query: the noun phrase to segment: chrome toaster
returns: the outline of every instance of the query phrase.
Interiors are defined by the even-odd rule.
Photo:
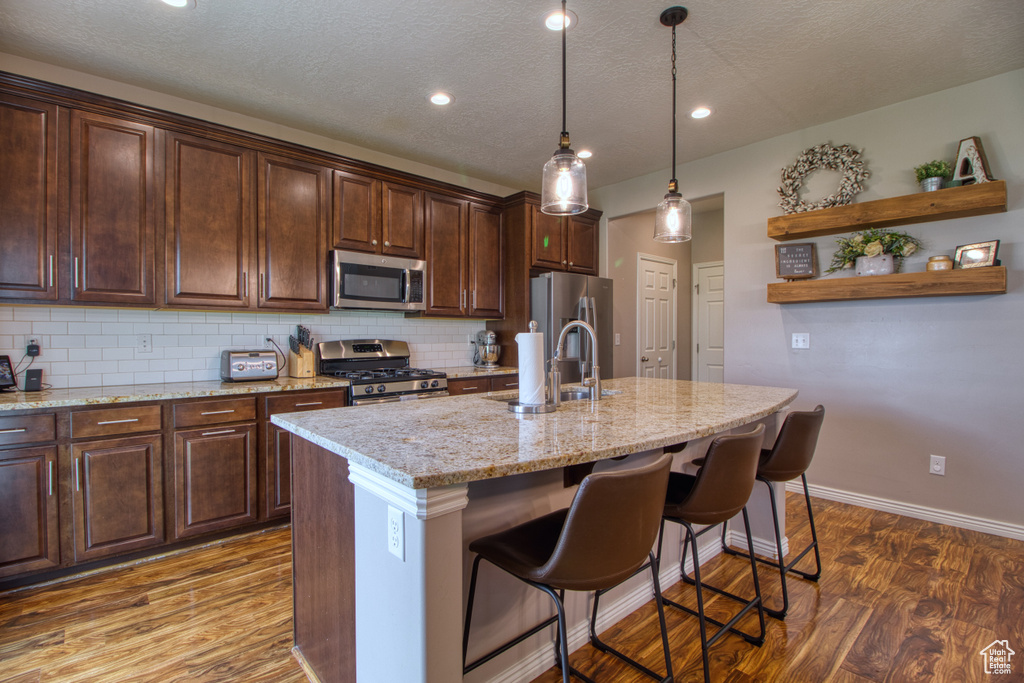
[[[220,373],[222,381],[246,381],[276,379],[278,375],[278,362],[276,352],[268,350],[238,351],[224,350],[221,355]]]

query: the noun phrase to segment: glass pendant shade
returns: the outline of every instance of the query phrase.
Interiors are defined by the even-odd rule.
[[[588,209],[586,174],[586,167],[571,148],[560,148],[544,166],[541,193],[541,211],[546,214],[557,215],[572,215],[584,212]]]
[[[679,193],[669,191],[658,206],[656,212],[656,220],[654,240],[659,242],[674,243],[689,241],[692,237],[691,206]]]

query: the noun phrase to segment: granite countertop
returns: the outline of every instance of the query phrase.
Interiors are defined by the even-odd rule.
[[[176,399],[201,397],[226,396],[285,391],[348,387],[349,381],[330,377],[317,376],[310,378],[299,378],[280,377],[274,380],[239,382],[228,382],[212,381],[130,385],[65,389],[54,389],[28,393],[20,392],[0,393],[0,411],[23,410]]]
[[[506,403],[496,398],[515,399],[516,392],[499,392],[299,413],[273,415],[271,422],[326,449],[408,487],[421,489],[549,469],[643,451],[707,436],[766,417],[793,402],[798,392],[793,389],[642,378],[622,378],[602,381],[605,392],[613,392],[595,403],[587,400],[564,402],[555,413],[520,416],[509,411]]]
[[[470,378],[477,377],[501,375],[518,374],[518,367],[506,366],[487,367],[467,366],[459,366],[461,367],[447,368],[443,369],[449,379]]]

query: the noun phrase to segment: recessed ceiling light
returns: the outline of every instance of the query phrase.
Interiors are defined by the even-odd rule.
[[[580,158],[585,158],[583,159],[589,158],[592,156],[592,152],[588,150],[582,150],[576,155]]]
[[[195,7],[196,3],[196,0],[161,0],[166,4],[173,7],[180,8],[187,8],[191,9]]]
[[[447,93],[443,92],[438,92],[429,96],[429,100],[433,103],[437,105],[446,105],[450,103],[454,100],[454,97]]]
[[[707,117],[712,113],[710,108],[704,107],[699,107],[691,111],[690,116],[695,119],[701,119]]]
[[[571,10],[566,12],[566,19],[563,20],[561,10],[556,10],[545,15],[544,23],[549,30],[556,31],[560,31],[564,20],[566,29],[573,27],[578,21],[577,15]]]

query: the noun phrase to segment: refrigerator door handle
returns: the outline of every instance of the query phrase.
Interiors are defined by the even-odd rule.
[[[576,329],[579,341],[579,354],[578,361],[581,381],[589,372],[589,361],[591,354],[589,347],[590,343],[589,337],[580,330]],[[577,319],[589,324],[590,320],[589,297],[583,295],[579,300],[577,306]]]

